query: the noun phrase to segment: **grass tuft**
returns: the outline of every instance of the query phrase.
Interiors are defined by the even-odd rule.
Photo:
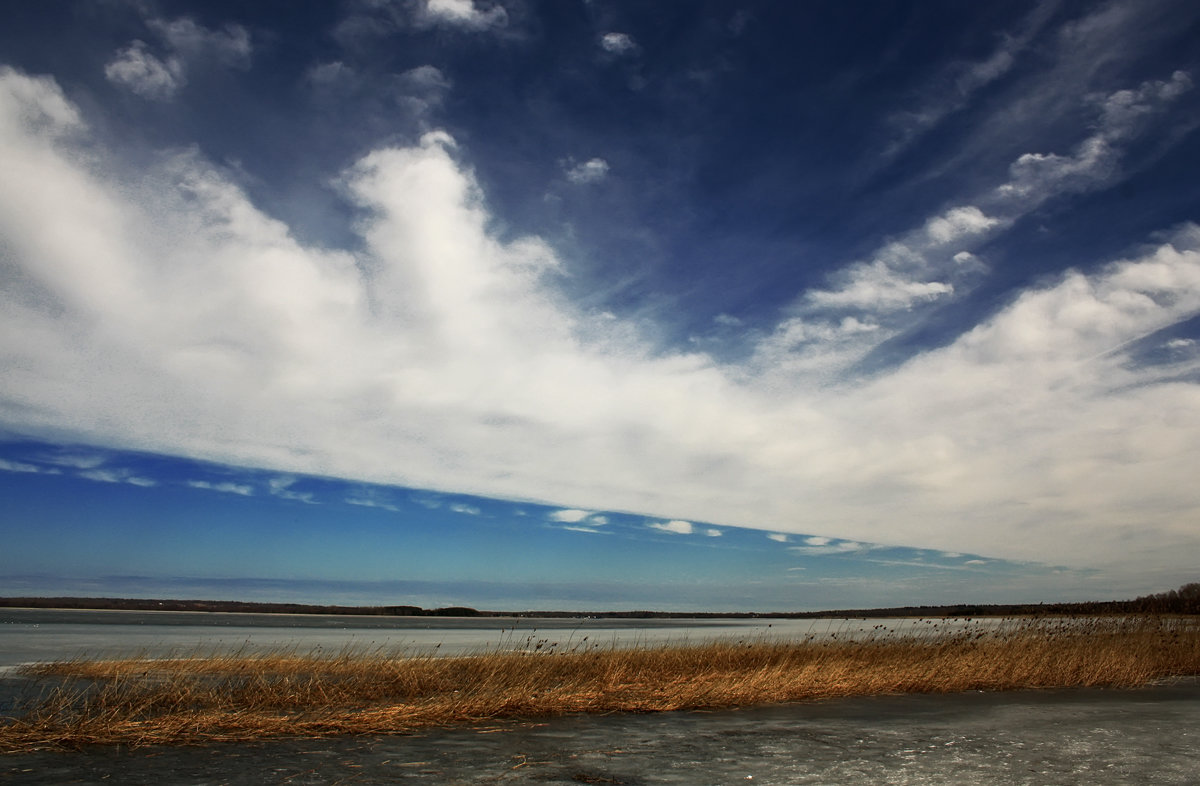
[[[917,635],[879,631],[853,640],[809,637],[802,641],[768,639],[625,649],[579,643],[561,649],[544,641],[524,651],[494,650],[461,657],[405,656],[373,649],[303,654],[290,651],[162,659],[80,660],[30,665],[22,670],[47,688],[15,718],[0,719],[0,752],[103,745],[196,744],[269,738],[398,733],[431,727],[514,718],[546,717],[574,713],[651,712],[724,708],[891,693],[938,693],[1072,687],[1136,687],[1164,678],[1200,674],[1200,624],[1189,618],[1109,618],[1058,620],[1014,619],[1001,624],[948,626]]]

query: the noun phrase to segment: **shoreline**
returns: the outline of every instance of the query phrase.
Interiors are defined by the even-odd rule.
[[[1020,604],[953,604],[802,611],[675,611],[653,610],[480,610],[462,605],[430,609],[407,605],[355,606],[224,600],[88,597],[0,597],[0,609],[150,612],[211,614],[257,614],[287,616],[338,616],[387,618],[575,619],[609,619],[627,621],[640,619],[763,620],[917,618],[1111,616],[1159,614],[1200,615],[1200,599],[1189,596],[1172,600],[1157,595],[1129,600]]]

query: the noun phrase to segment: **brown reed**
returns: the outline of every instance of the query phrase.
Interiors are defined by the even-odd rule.
[[[699,645],[623,648],[578,644],[561,650],[543,640],[522,650],[501,649],[460,657],[405,657],[379,651],[344,650],[335,654],[274,652],[166,659],[80,660],[27,666],[23,673],[52,685],[41,699],[31,702],[18,717],[0,721],[0,752],[99,745],[193,744],[281,737],[319,737],[347,734],[382,734],[507,718],[537,718],[573,713],[649,712],[725,708],[862,695],[1078,687],[1132,687],[1169,677],[1200,674],[1200,624],[1189,618],[1110,618],[1085,620],[1012,619],[1001,624],[942,625],[920,635],[892,633],[883,628],[851,640],[810,636],[803,640],[715,641]]]

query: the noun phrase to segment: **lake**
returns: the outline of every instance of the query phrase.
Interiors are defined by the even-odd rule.
[[[270,742],[189,748],[95,749],[84,752],[22,754],[0,758],[0,779],[6,783],[247,784],[387,783],[826,784],[993,784],[1198,783],[1200,774],[1200,682],[1184,680],[1140,690],[1076,690],[861,698],[730,711],[570,717],[379,737]],[[719,638],[876,636],[881,628],[921,631],[948,624],[938,620],[575,620],[396,618],[225,614],[0,610],[0,666],[50,659],[136,653],[166,655],[200,651],[289,647],[299,651],[351,647],[454,654],[496,646],[521,647],[544,640],[564,646],[581,640],[620,645]],[[20,681],[5,677],[11,692]]]
[[[195,652],[257,651],[282,648],[300,651],[364,648],[419,654],[459,654],[497,648],[521,648],[542,641],[565,649],[586,639],[589,644],[624,646],[671,643],[698,643],[714,639],[812,638],[855,638],[899,632],[934,632],[958,626],[996,624],[997,620],[837,619],[626,619],[474,617],[470,618],[279,614],[13,609],[0,609],[0,668],[47,660],[139,654],[164,657]]]

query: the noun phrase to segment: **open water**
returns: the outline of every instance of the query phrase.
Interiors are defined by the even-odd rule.
[[[0,782],[18,784],[373,784],[396,783],[463,784],[1200,784],[1200,682],[1181,681],[1145,689],[1116,691],[1087,690],[874,697],[720,712],[572,717],[378,737],[181,748],[91,749],[83,752],[22,754],[0,757]],[[456,652],[495,646],[536,646],[536,642],[578,642],[584,635],[604,645],[754,636],[872,635],[881,621],[705,621],[517,620],[485,620],[264,617],[260,615],[145,614],[121,612],[0,611],[0,666],[63,657],[134,652],[169,654],[188,651],[288,646],[299,650],[366,646]],[[10,697],[21,681],[10,674],[5,679]],[[945,623],[908,621],[910,628]]]

